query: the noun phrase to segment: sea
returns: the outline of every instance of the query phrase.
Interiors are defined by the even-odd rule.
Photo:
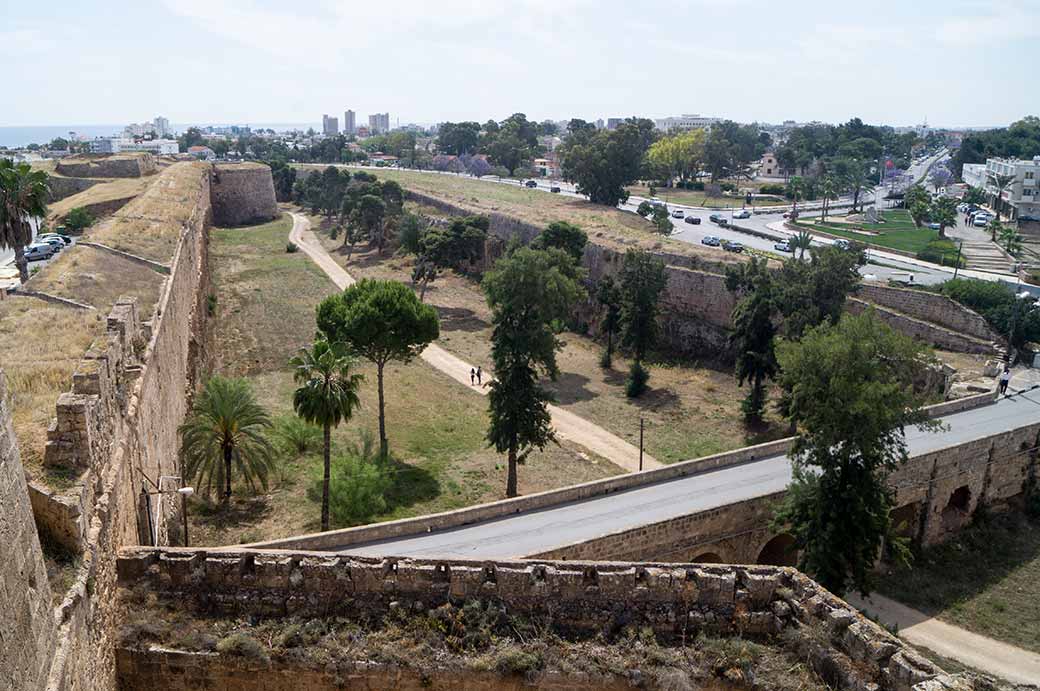
[[[79,138],[92,139],[96,137],[117,136],[122,132],[124,125],[64,125],[42,126],[0,126],[0,147],[14,148],[23,147],[33,143],[46,144],[58,137],[68,138],[73,131]],[[312,127],[320,132],[321,127],[320,123],[247,123],[252,129],[269,128],[278,131],[284,131],[297,129],[305,131]],[[227,126],[223,123],[172,123],[171,127],[177,132],[184,132],[188,127]]]

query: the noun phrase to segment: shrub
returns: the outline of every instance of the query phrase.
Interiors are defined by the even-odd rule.
[[[782,184],[766,184],[761,186],[760,191],[761,194],[768,194],[782,196],[785,194],[785,186]]]
[[[644,201],[639,204],[637,208],[637,212],[641,217],[646,218],[653,213],[653,206],[649,201]]]
[[[284,416],[277,421],[274,432],[275,440],[280,449],[288,455],[299,456],[318,449],[322,444],[322,430],[318,427],[303,420],[296,416]]]
[[[333,225],[330,229],[329,234],[331,240],[335,240],[339,237],[340,227],[337,223],[337,225]]]
[[[737,188],[735,184],[727,182],[723,182],[719,184],[720,189],[725,192],[735,192]]]
[[[288,242],[286,246],[286,253],[296,253],[298,250],[298,246],[292,242]]]
[[[77,233],[82,231],[93,224],[95,220],[92,214],[86,209],[82,207],[74,207],[68,214],[65,219],[65,226],[69,231]]]
[[[544,660],[540,654],[517,647],[510,646],[498,652],[495,656],[494,667],[501,675],[527,675],[540,670],[544,665]]]
[[[216,652],[226,655],[238,656],[255,660],[268,661],[269,657],[266,650],[262,647],[260,643],[253,638],[241,632],[236,632],[224,638],[217,643],[216,648]]]
[[[361,434],[361,444],[350,447],[347,453],[333,458],[330,483],[330,511],[335,522],[340,525],[353,525],[366,522],[387,509],[386,494],[393,483],[387,463],[379,459],[375,450],[371,433],[366,430]]]
[[[705,191],[705,183],[701,181],[697,181],[690,183],[688,188],[697,191]]]
[[[922,260],[940,264],[940,265],[951,266],[958,262],[958,254],[956,246],[950,241],[946,240],[932,240],[925,247],[917,252],[916,257]],[[964,259],[962,257],[959,261],[961,268],[965,265]]]
[[[413,213],[406,212],[402,218],[399,226],[398,237],[400,247],[410,254],[418,255],[421,249],[421,241],[423,224],[419,216]]]
[[[218,299],[216,295],[212,293],[208,294],[206,299],[207,315],[211,317],[215,315],[218,302]]]
[[[626,383],[626,395],[630,398],[634,398],[639,396],[647,390],[647,382],[650,376],[648,371],[644,368],[640,362],[637,361],[632,363]]]

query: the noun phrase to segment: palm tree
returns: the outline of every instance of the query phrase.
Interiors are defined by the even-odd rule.
[[[351,418],[354,411],[360,404],[358,392],[364,376],[350,372],[355,360],[344,352],[343,344],[330,344],[326,338],[318,338],[310,349],[304,348],[289,362],[295,371],[294,378],[301,386],[294,392],[293,405],[298,415],[308,422],[322,425],[324,434],[323,457],[324,466],[322,490],[321,531],[329,530],[329,491],[331,471],[331,428]]]
[[[821,221],[825,221],[829,210],[830,200],[837,194],[837,185],[834,179],[828,175],[824,177],[821,183],[821,193],[823,197],[823,203],[821,217]]]
[[[185,477],[190,481],[199,480],[207,497],[213,484],[224,486],[223,503],[228,505],[231,494],[231,475],[234,467],[245,478],[252,490],[256,491],[256,480],[265,490],[272,456],[272,446],[264,433],[273,426],[268,414],[256,401],[246,380],[212,376],[193,403],[191,413],[178,430],[181,437],[181,450]]]
[[[990,178],[997,189],[993,202],[994,211],[997,215],[998,222],[1001,217],[1002,193],[1016,180],[1014,175],[991,174]]]
[[[0,248],[13,249],[22,284],[29,280],[28,263],[24,255],[24,247],[32,242],[32,230],[29,219],[43,217],[46,213],[46,204],[49,194],[48,174],[43,171],[34,171],[28,163],[15,164],[9,159],[0,159]]]
[[[799,259],[803,259],[805,251],[811,248],[812,236],[808,229],[801,228],[797,234],[791,237],[788,241],[789,246],[793,249],[799,249]]]
[[[803,193],[805,190],[805,183],[802,177],[793,175],[788,183],[788,189],[793,198],[792,210],[789,218],[793,221],[797,219],[797,206],[799,194]]]
[[[1021,248],[1021,237],[1014,226],[1010,225],[1002,225],[999,230],[1000,240],[1004,245],[1007,252],[1012,255],[1017,255]]]

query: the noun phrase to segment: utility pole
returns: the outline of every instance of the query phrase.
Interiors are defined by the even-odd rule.
[[[640,419],[640,432],[639,455],[639,471],[643,470],[644,427],[644,419],[642,416]]]

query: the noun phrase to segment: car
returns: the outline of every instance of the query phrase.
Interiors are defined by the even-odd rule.
[[[929,229],[938,230],[941,228],[940,224],[936,222],[930,222],[926,225]]]
[[[709,216],[709,220],[714,223],[718,223],[726,219],[722,214],[714,213]]]
[[[701,219],[699,217],[690,215],[685,217],[684,221],[689,224],[698,225],[701,223]]]
[[[684,218],[685,216],[685,212],[680,209],[676,209],[671,212],[671,216],[674,218]]]
[[[791,213],[790,211],[787,211],[783,212],[782,217],[785,219],[790,219],[791,217]]]
[[[64,240],[56,236],[38,236],[36,239],[38,243],[45,243],[51,246],[55,252],[60,252],[65,246]]]
[[[752,212],[746,209],[742,209],[742,210],[734,212],[733,217],[735,219],[746,219],[752,217]]]
[[[991,219],[984,217],[980,216],[975,218],[972,222],[972,227],[982,228],[986,227],[989,223]]]
[[[52,232],[46,232],[48,233],[43,233],[37,236],[38,239],[46,238],[51,237],[57,237],[61,239],[66,246],[72,244],[72,240],[71,236],[62,233]]]
[[[833,246],[843,250],[848,250],[851,248],[851,244],[848,240],[844,239],[837,239],[833,242]]]
[[[793,251],[791,247],[787,241],[782,241],[774,244],[774,249],[779,250],[777,251],[788,253]]]
[[[55,252],[54,248],[49,243],[34,243],[25,247],[24,251],[24,255],[27,261],[37,261],[49,259]]]
[[[562,189],[558,186],[553,186],[551,187],[550,188],[550,192],[553,193],[560,193]]]
[[[729,226],[729,222],[726,218],[722,218],[717,222],[720,227],[725,227]]]
[[[707,235],[701,239],[702,244],[709,246],[720,246],[721,242],[719,238],[715,236]]]
[[[744,247],[741,243],[737,242],[726,242],[722,247],[727,251],[738,253],[743,253]]]
[[[534,180],[529,180],[524,183],[526,187],[530,188],[534,188],[537,187],[537,182]]]

